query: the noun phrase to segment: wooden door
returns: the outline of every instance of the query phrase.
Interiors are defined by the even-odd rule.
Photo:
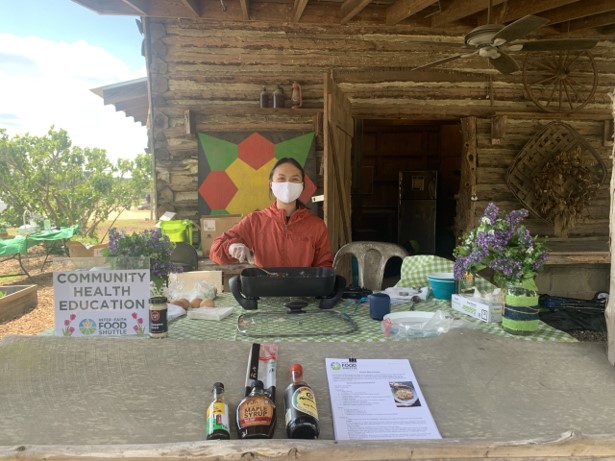
[[[324,124],[323,128],[324,140],[324,219],[327,225],[333,253],[345,244],[351,241],[351,182],[352,176],[351,151],[354,128],[350,102],[332,79],[332,75],[328,72],[325,76],[324,89]]]

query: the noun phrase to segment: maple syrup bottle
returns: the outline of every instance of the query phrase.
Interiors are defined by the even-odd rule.
[[[274,433],[276,421],[276,409],[275,404],[264,391],[264,386],[262,381],[256,380],[251,393],[247,396],[238,404],[236,412],[236,421],[239,438],[244,439],[251,439],[272,438]]]
[[[229,417],[228,406],[225,402],[224,397],[224,387],[223,383],[217,382],[212,385],[212,401],[206,412],[206,436],[207,440],[213,440],[215,439],[226,440],[230,439],[229,424]]]
[[[319,435],[319,423],[315,397],[311,387],[303,381],[303,368],[299,363],[291,364],[290,371],[292,381],[286,389],[284,397],[286,430],[288,438],[297,439],[316,439]]]

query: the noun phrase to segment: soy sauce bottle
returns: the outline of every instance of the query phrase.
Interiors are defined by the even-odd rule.
[[[276,422],[276,409],[275,404],[264,391],[264,386],[262,381],[256,380],[251,393],[247,396],[238,404],[236,412],[236,421],[239,438],[244,439],[253,439],[272,438],[274,433]]]
[[[220,382],[215,382],[212,387],[212,401],[206,412],[206,436],[207,440],[212,440],[217,439],[226,440],[230,439],[229,424],[229,415],[228,406],[225,402],[224,397],[224,385]]]
[[[286,430],[288,438],[297,439],[316,439],[319,435],[319,423],[315,397],[311,387],[303,381],[303,368],[299,363],[291,364],[290,371],[292,381],[286,389],[284,397]]]

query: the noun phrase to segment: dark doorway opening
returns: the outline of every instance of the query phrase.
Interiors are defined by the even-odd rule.
[[[459,120],[410,120],[367,119],[358,121],[353,145],[352,218],[352,241],[365,240],[395,242],[405,247],[410,254],[435,254],[451,259],[456,240],[453,229],[456,212],[456,195],[459,189],[462,146],[461,126]],[[407,220],[407,213],[400,215],[400,172],[426,172],[435,172],[437,177],[437,191],[434,202],[433,219],[433,232],[435,236],[433,245],[421,244],[422,237],[412,238],[406,230],[420,227]]]

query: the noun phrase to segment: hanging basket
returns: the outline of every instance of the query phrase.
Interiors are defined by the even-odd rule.
[[[562,153],[578,149],[582,161],[587,165],[595,183],[600,184],[604,182],[607,171],[606,166],[598,154],[589,143],[582,138],[572,127],[564,123],[555,121],[548,124],[544,129],[529,140],[514,160],[506,176],[506,182],[513,195],[531,212],[536,216],[548,222],[552,222],[551,218],[540,211],[540,200],[539,193],[534,186],[534,179],[543,169],[549,160]]]

